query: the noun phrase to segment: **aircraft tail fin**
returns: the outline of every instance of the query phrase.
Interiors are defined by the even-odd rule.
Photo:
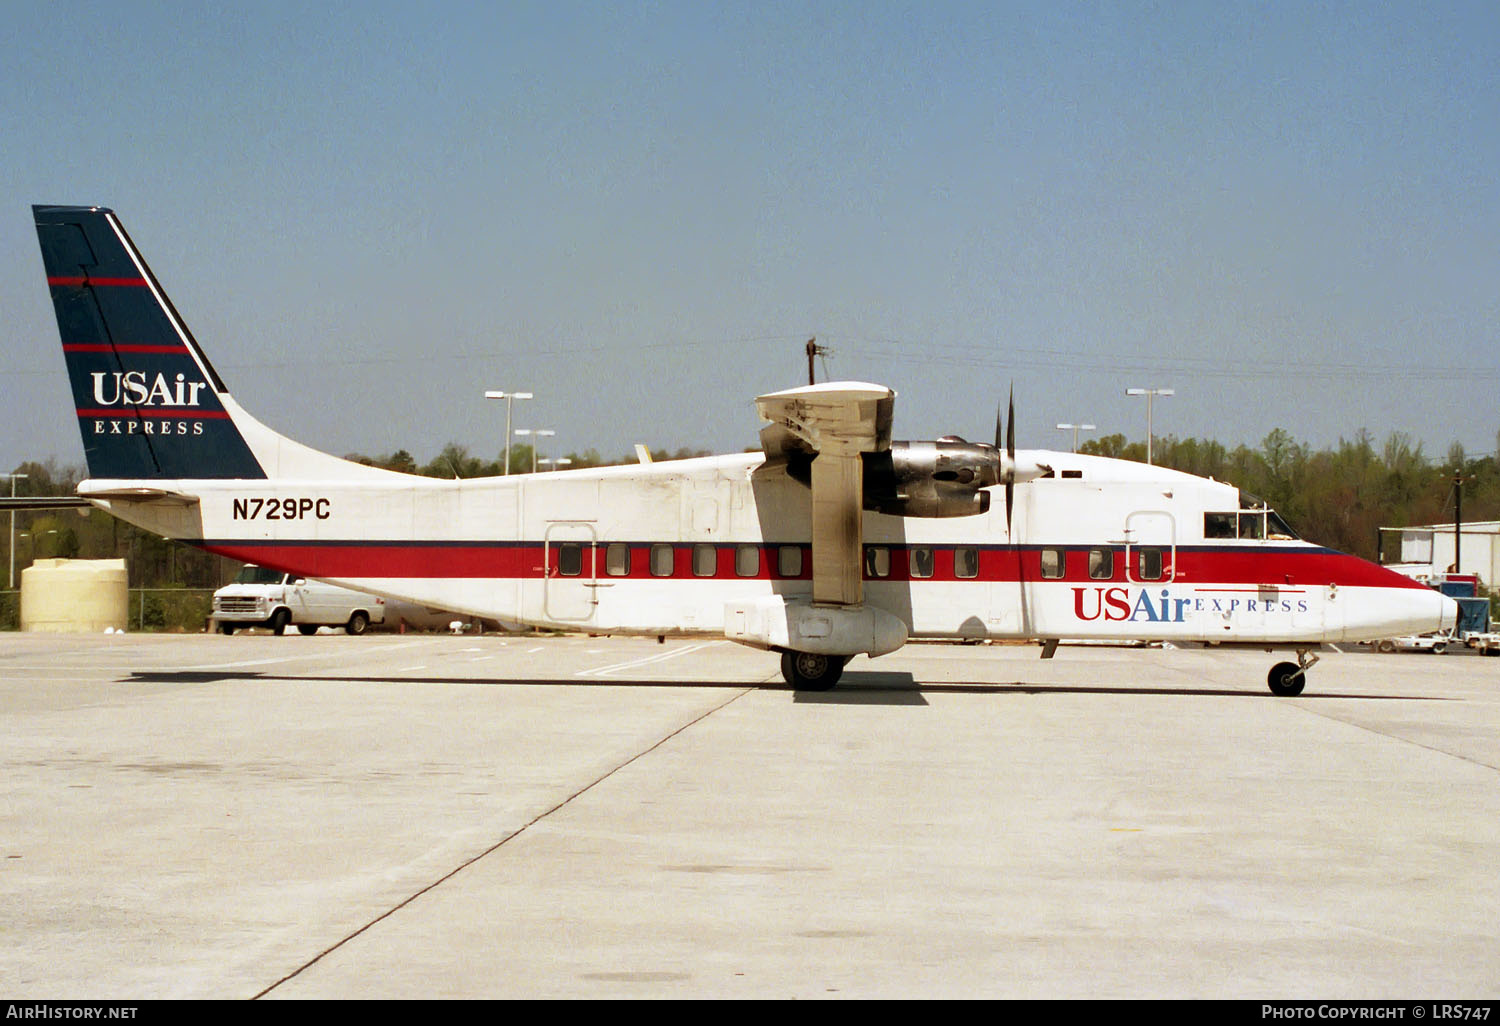
[[[34,206],[33,211],[71,383],[90,477],[114,479],[259,479],[268,476],[236,420],[244,417],[112,211],[96,207]]]

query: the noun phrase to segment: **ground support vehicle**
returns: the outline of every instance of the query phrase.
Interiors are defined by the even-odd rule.
[[[349,635],[363,634],[372,624],[384,623],[386,613],[385,600],[379,597],[291,574],[247,564],[232,583],[214,593],[212,621],[221,633],[231,636],[237,628],[266,627],[279,636],[292,624],[304,635],[314,634],[320,626],[342,627]]]

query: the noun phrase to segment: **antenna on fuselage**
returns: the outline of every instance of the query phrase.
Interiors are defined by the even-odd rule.
[[[817,345],[815,337],[808,340],[805,347],[808,363],[808,385],[815,385],[814,363],[815,357],[825,357],[832,354],[832,350],[827,347]],[[824,363],[825,377],[829,376],[825,358]]]

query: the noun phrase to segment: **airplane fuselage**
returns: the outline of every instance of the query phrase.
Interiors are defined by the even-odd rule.
[[[554,628],[646,635],[724,634],[726,608],[772,596],[808,596],[811,586],[809,489],[757,453],[544,474],[450,481],[391,474],[368,480],[181,481],[196,505],[106,500],[112,512],[154,531],[230,557],[475,616]],[[1268,537],[1265,514],[1241,509],[1240,493],[1231,485],[1129,462],[1062,453],[1036,453],[1054,475],[1018,485],[1011,529],[999,504],[981,515],[936,519],[864,514],[864,604],[891,613],[913,638],[1044,638],[1306,643],[1359,640],[1439,627],[1441,597],[1378,566],[1297,539]],[[82,488],[117,493],[134,482],[108,481]]]

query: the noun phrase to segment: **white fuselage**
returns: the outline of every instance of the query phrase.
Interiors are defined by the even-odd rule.
[[[797,600],[811,591],[810,491],[757,453],[546,474],[447,481],[360,469],[358,478],[176,481],[197,503],[103,501],[123,519],[221,554],[396,598],[482,617],[550,627],[633,634],[723,634],[726,608],[778,596]],[[976,516],[935,519],[863,514],[864,603],[900,619],[910,637],[1131,639],[1289,643],[1358,640],[1441,628],[1449,604],[1440,595],[1366,562],[1291,538],[1207,537],[1206,514],[1233,523],[1240,506],[1239,490],[1223,483],[1130,462],[1061,453],[1031,453],[1055,475],[1017,485],[1009,530],[1003,502]],[[114,492],[148,482],[88,482],[80,492]]]

